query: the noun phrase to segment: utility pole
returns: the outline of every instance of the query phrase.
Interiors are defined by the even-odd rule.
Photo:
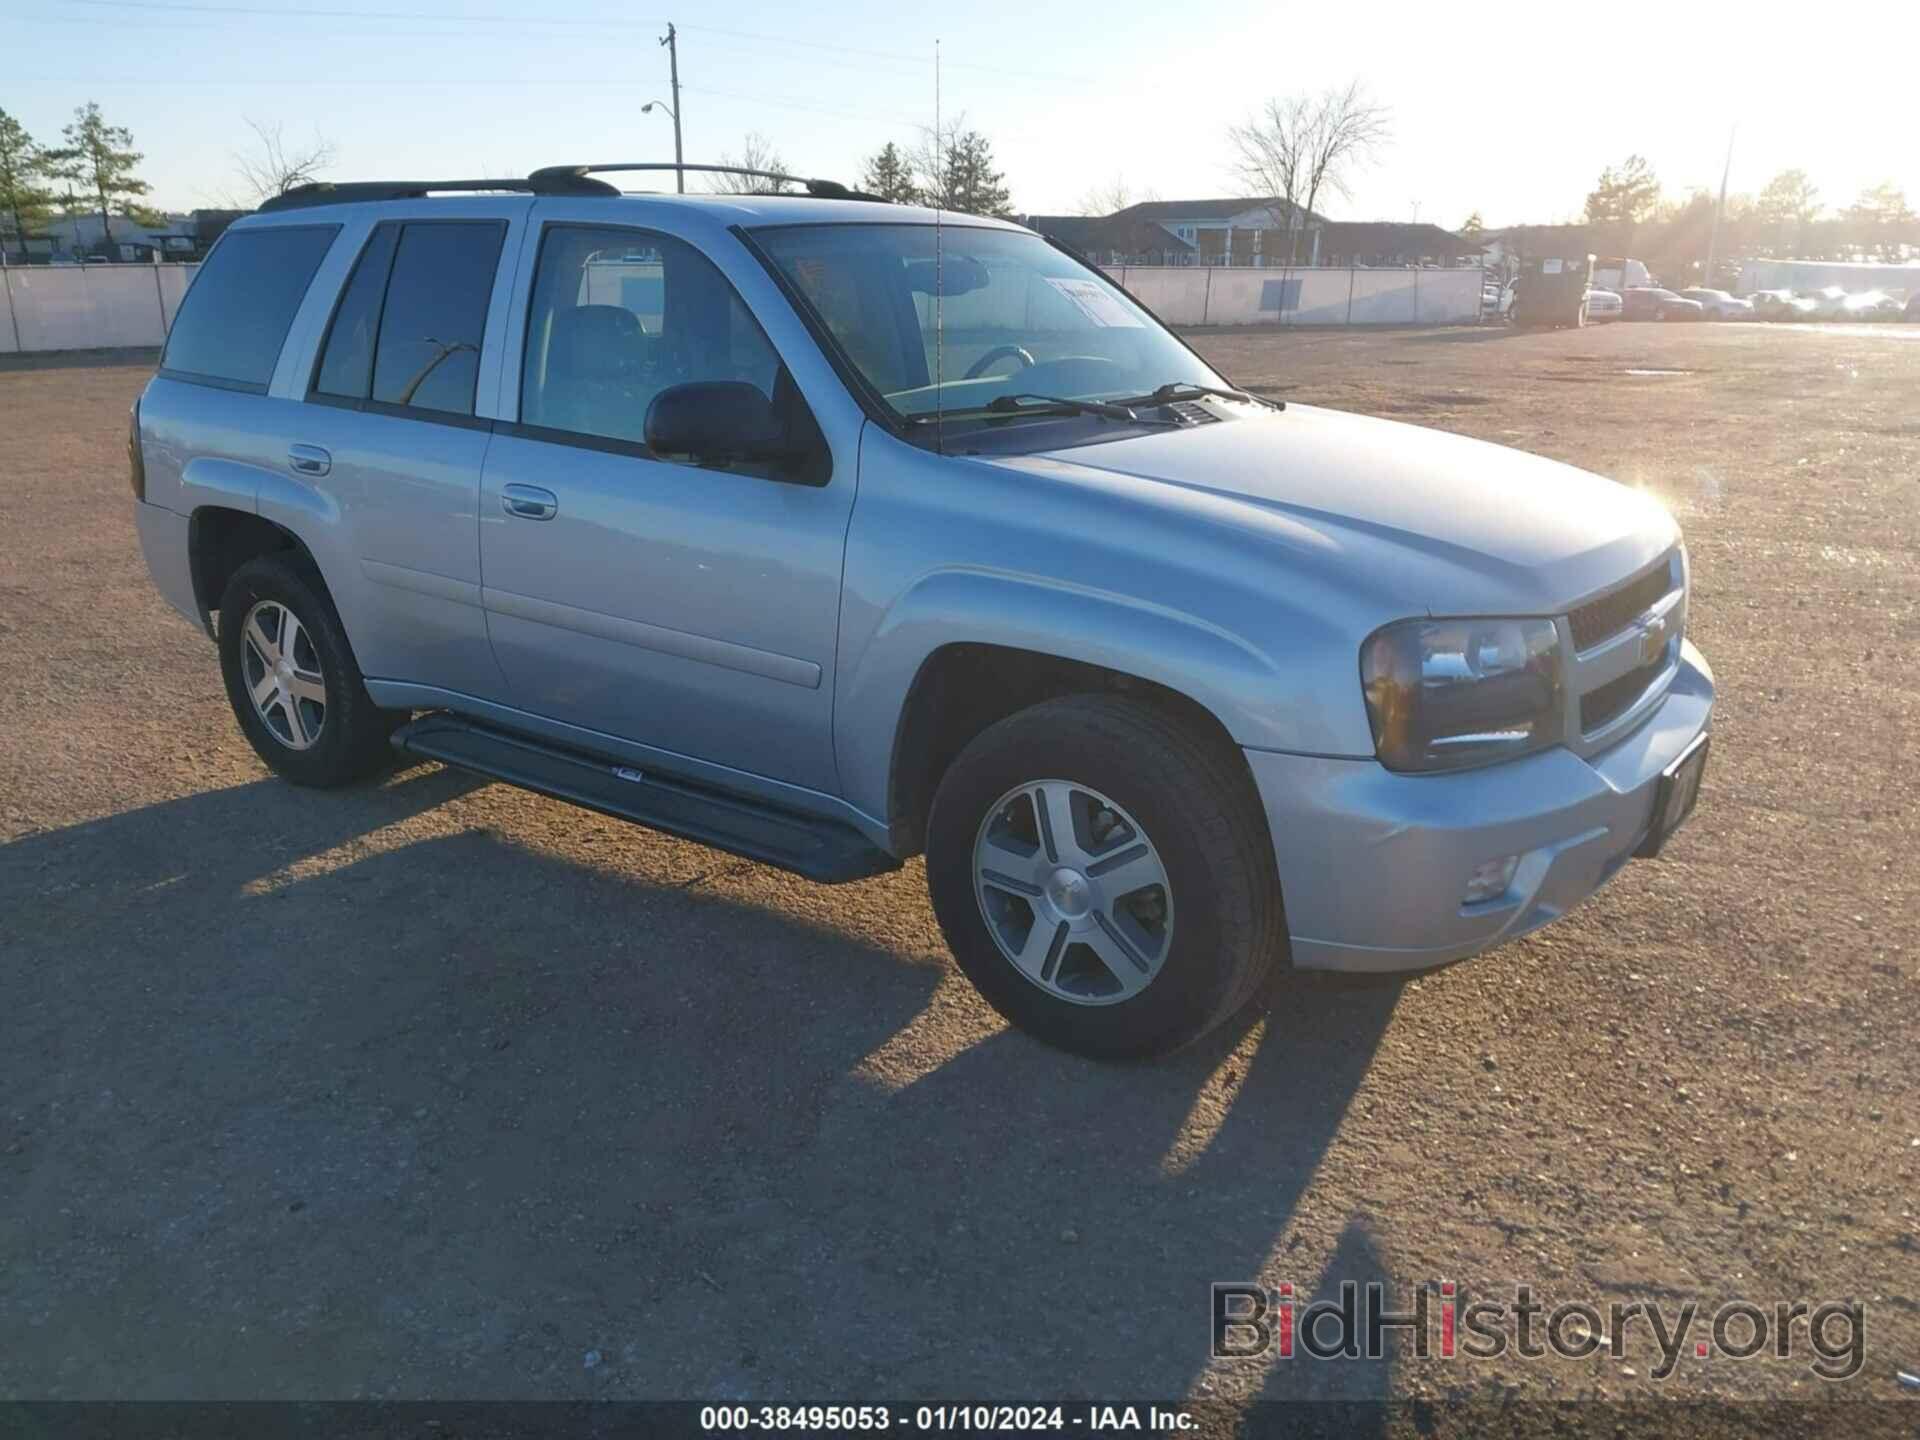
[[[677,68],[677,41],[675,26],[669,22],[668,32],[659,43],[669,49],[671,83],[673,99],[673,113],[676,166],[676,188],[678,193],[684,193],[684,161],[682,143],[681,109],[682,103]]]
[[[1711,227],[1705,270],[1701,282],[1703,286],[1712,287],[1718,234],[1725,205],[1735,136],[1738,126],[1731,130],[1722,181]]]

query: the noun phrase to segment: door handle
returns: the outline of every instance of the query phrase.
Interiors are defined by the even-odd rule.
[[[331,458],[328,451],[318,446],[297,443],[290,445],[288,453],[288,465],[294,471],[303,475],[324,476],[330,472]]]
[[[535,520],[548,520],[554,518],[558,508],[557,497],[551,492],[542,488],[521,484],[507,484],[502,487],[501,502],[503,510],[511,517]]]

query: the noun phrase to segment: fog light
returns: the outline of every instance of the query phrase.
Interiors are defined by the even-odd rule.
[[[1516,855],[1482,862],[1470,874],[1463,898],[1463,905],[1473,905],[1504,895],[1510,886],[1517,869],[1520,858]]]

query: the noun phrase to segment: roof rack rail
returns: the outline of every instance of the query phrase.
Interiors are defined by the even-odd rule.
[[[316,182],[298,186],[263,202],[257,209],[262,213],[323,205],[420,198],[436,192],[521,192],[539,195],[619,195],[616,186],[557,168],[525,178],[504,178],[420,181]]]
[[[513,178],[413,181],[315,182],[295,187],[260,204],[261,213],[324,205],[422,198],[438,192],[519,192],[542,196],[619,196],[618,187],[593,175],[614,172],[665,172],[718,174],[779,181],[801,186],[810,197],[885,202],[882,197],[859,191],[835,181],[737,166],[648,162],[624,162],[611,164],[550,166],[537,169],[524,179]]]
[[[551,166],[535,170],[528,179],[536,184],[593,183],[589,178],[593,174],[623,172],[663,172],[719,174],[780,181],[801,186],[808,195],[816,198],[843,199],[888,203],[883,197],[859,191],[836,181],[739,166],[661,162],[616,162],[618,163]]]

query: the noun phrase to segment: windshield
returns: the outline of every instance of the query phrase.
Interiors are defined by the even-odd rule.
[[[1228,384],[1108,280],[1033,234],[961,225],[941,226],[936,324],[936,227],[923,224],[827,224],[755,230],[754,237],[803,299],[850,363],[896,415],[910,420],[940,410],[955,418],[1005,422],[1008,411],[988,417],[986,406],[1004,396],[1043,396],[1075,401],[1108,401],[1143,396],[1166,384],[1222,387]]]

